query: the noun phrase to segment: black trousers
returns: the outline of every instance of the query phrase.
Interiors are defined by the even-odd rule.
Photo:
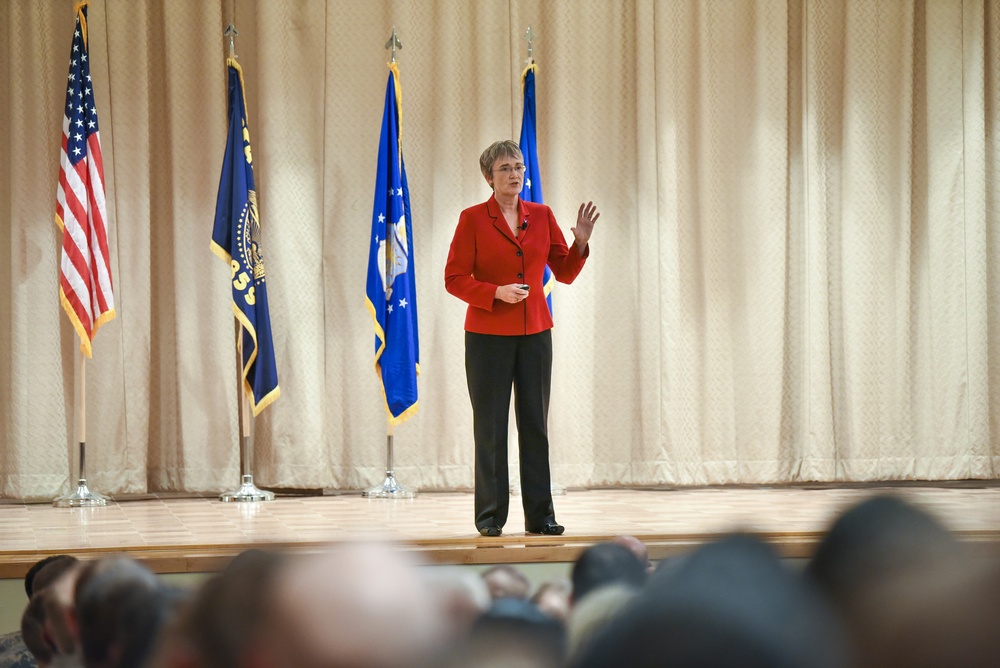
[[[475,461],[475,523],[477,528],[506,525],[509,507],[508,428],[511,391],[513,387],[518,438],[522,501],[526,530],[538,530],[546,524],[555,522],[551,491],[547,426],[547,416],[551,383],[552,349],[551,331],[547,330],[537,334],[521,336],[502,336],[466,332],[466,372],[474,419]]]

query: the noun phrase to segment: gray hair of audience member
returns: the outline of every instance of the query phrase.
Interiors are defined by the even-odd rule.
[[[118,666],[129,642],[146,641],[148,650],[151,646],[161,611],[152,599],[160,584],[158,577],[137,561],[124,556],[112,556],[86,564],[80,573],[75,590],[75,613],[85,666]],[[132,638],[139,633],[143,634],[141,639]]]
[[[638,588],[643,586],[647,578],[647,565],[636,558],[635,554],[627,548],[617,543],[606,542],[593,545],[582,551],[573,564],[571,575],[573,590],[572,594],[573,606],[577,605],[585,596],[599,588],[614,583],[620,583]]]
[[[540,611],[564,623],[568,620],[571,606],[572,585],[568,578],[557,578],[543,582],[536,590],[531,599]]]
[[[815,666],[819,668],[839,668],[850,664],[845,641],[837,620],[822,597],[805,579],[781,562],[772,548],[747,535],[732,535],[701,547],[676,568],[657,573],[644,590],[593,638],[573,665],[581,668],[616,665],[627,655],[630,668],[670,665],[682,668],[700,666],[780,667]]]
[[[346,543],[335,546],[325,553],[290,557],[276,575],[269,600],[265,602],[268,611],[255,644],[254,665],[263,668],[291,666],[306,668],[331,666],[377,668],[420,664],[448,638],[448,625],[421,575],[416,557],[384,544]]]
[[[482,572],[481,576],[486,583],[493,600],[504,598],[513,598],[528,599],[531,593],[531,582],[521,570],[509,564],[502,564],[491,567]]]
[[[486,583],[478,574],[466,568],[451,566],[426,566],[421,569],[421,575],[440,609],[444,619],[449,623],[451,634],[458,635],[466,633],[476,621],[491,605],[492,599]]]
[[[617,616],[622,609],[636,597],[638,591],[635,587],[619,583],[602,586],[590,593],[586,598],[573,607],[567,622],[567,653],[570,658],[578,657],[591,638]]]

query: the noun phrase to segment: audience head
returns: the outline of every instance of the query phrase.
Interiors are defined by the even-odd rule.
[[[482,572],[481,576],[487,584],[492,599],[509,598],[528,599],[531,589],[531,584],[528,578],[517,568],[509,564],[501,564],[490,568]]]
[[[606,542],[590,546],[579,555],[572,568],[572,597],[574,607],[591,592],[603,586],[616,583],[639,588],[645,583],[647,575],[647,564],[639,560],[632,551],[620,544],[611,542]]]
[[[568,618],[570,612],[572,593],[572,585],[568,578],[559,578],[546,581],[540,585],[530,600],[537,606],[539,610],[553,618],[565,623]]]
[[[409,556],[386,545],[351,543],[336,546],[326,553],[290,557],[275,575],[262,630],[255,642],[255,665],[261,668],[291,666],[306,668],[333,666],[374,668],[418,664],[439,648],[446,636],[448,627],[440,608],[419,572],[417,562]]]
[[[33,564],[26,574],[24,580],[25,591],[29,599],[21,620],[21,635],[26,646],[40,665],[46,665],[54,659],[61,645],[71,648],[75,647],[75,636],[70,629],[68,613],[72,603],[72,595],[76,574],[81,564],[74,556],[62,554],[47,557]],[[46,613],[51,610],[51,618]],[[57,644],[57,638],[62,642]]]
[[[960,546],[950,533],[930,515],[894,496],[876,496],[851,507],[840,515],[820,542],[807,568],[807,573],[838,604],[849,605],[854,597],[863,593],[873,583],[904,573],[922,569],[933,563],[951,558],[960,550]]]
[[[35,591],[42,590],[66,571],[77,566],[79,562],[77,558],[66,554],[60,554],[47,557],[35,563],[27,572],[24,579],[24,585],[27,597],[30,599]]]
[[[839,516],[819,545],[806,573],[824,590],[837,609],[855,645],[861,666],[934,666],[939,665],[1000,666],[1000,641],[994,625],[1000,616],[1000,571],[995,560],[988,560],[967,550],[934,517],[896,497],[877,496],[851,507]]]
[[[236,668],[247,665],[252,641],[260,632],[265,610],[264,601],[269,600],[273,579],[285,557],[277,552],[250,549],[237,554],[222,571],[202,583],[191,599],[165,631],[156,651],[156,668],[210,668],[219,667]]]
[[[513,597],[501,597],[493,602],[489,609],[476,621],[467,637],[452,645],[432,664],[438,668],[463,668],[467,666],[505,668],[512,666],[523,668],[556,668],[564,665],[565,647],[565,627],[561,622],[542,612],[529,600]]]
[[[653,573],[654,567],[650,559],[647,547],[643,541],[636,537],[631,535],[616,535],[610,542],[621,545],[626,548],[646,567],[647,573]]]
[[[181,596],[179,592],[165,590],[159,578],[139,562],[125,556],[114,556],[88,563],[80,573],[75,590],[75,613],[84,664],[87,668],[120,668],[141,666],[151,651],[158,631],[166,621]]]
[[[864,609],[859,609],[849,625],[857,643],[862,666],[929,668],[940,666],[961,666],[965,668],[989,668],[1000,666],[1000,634],[997,626],[1000,619],[1000,569],[996,560],[964,554],[953,559],[928,566],[918,577],[888,578],[874,586]]]
[[[649,666],[797,666],[840,667],[848,664],[843,641],[836,619],[818,594],[799,574],[791,572],[768,546],[749,536],[735,535],[701,547],[675,568],[658,572],[643,591],[615,617],[587,645],[575,665],[586,668],[616,664],[625,655],[633,668]]]
[[[479,617],[490,607],[492,600],[486,583],[483,578],[471,570],[458,567],[427,567],[422,571],[422,575],[453,635],[465,634]]]
[[[567,653],[570,658],[579,657],[582,650],[596,633],[605,627],[639,592],[634,586],[619,584],[609,584],[592,591],[586,598],[573,607],[567,623]]]
[[[22,615],[20,629],[23,642],[40,667],[47,665],[55,658],[56,649],[47,637],[45,625],[45,594],[43,590],[31,598]]]
[[[48,567],[41,569],[34,579],[32,599],[40,597],[42,604],[46,638],[58,656],[77,656],[80,650],[79,633],[76,620],[75,605],[75,594],[77,582],[85,564],[75,559],[71,561],[60,561],[57,574],[53,578],[48,578]]]

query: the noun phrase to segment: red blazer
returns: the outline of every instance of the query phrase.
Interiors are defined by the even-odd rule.
[[[514,236],[495,199],[492,195],[487,202],[466,209],[461,213],[445,267],[445,286],[447,291],[469,304],[465,324],[465,331],[498,335],[523,335],[534,334],[551,328],[553,323],[545,298],[543,282],[544,268],[547,263],[559,282],[571,283],[582,269],[589,254],[589,244],[581,256],[574,243],[570,249],[550,209],[547,205],[518,200],[524,226],[518,238]],[[530,286],[529,296],[521,302],[512,304],[495,299],[496,287],[512,283],[524,283]]]

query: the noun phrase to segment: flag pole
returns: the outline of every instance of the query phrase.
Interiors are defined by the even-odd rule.
[[[73,437],[79,449],[76,492],[53,500],[55,507],[87,507],[108,505],[108,498],[89,489],[86,480],[86,415],[85,386],[86,356],[90,356],[93,336],[102,324],[115,317],[111,273],[106,242],[107,215],[104,205],[103,173],[97,116],[88,60],[87,15],[88,0],[81,0],[73,5],[76,16],[71,59],[68,78],[67,102],[60,161],[60,191],[57,197],[55,220],[62,234],[62,252],[60,268],[60,300],[80,339],[80,347],[74,373]],[[67,206],[70,200],[82,204],[83,211]],[[74,279],[67,277],[67,266],[77,267],[70,271]],[[74,457],[70,454],[71,475],[74,468]],[[71,252],[79,261],[70,260]],[[72,126],[80,131],[67,131]],[[74,285],[85,286],[79,291]]]
[[[527,106],[527,99],[524,95],[525,79],[529,70],[536,64],[533,55],[533,44],[538,36],[529,24],[521,38],[527,42],[527,58],[525,62],[526,67],[522,76],[522,103]],[[540,176],[532,172],[531,176],[538,188],[536,199],[533,185],[526,183],[525,187],[531,195],[529,199],[535,202],[541,202]],[[550,479],[550,491],[553,496],[566,494],[566,488]],[[520,494],[520,487],[518,481],[512,478],[510,486],[512,494],[516,495]],[[526,120],[526,109],[522,109],[523,116],[521,132],[523,141],[524,137]],[[546,289],[552,280],[549,268],[546,265],[545,274]],[[551,313],[552,306],[550,293],[546,292],[548,307]],[[536,129],[533,122],[530,127],[534,139]],[[537,152],[533,152],[535,161],[537,161]],[[528,162],[528,157],[524,156],[526,166]],[[521,149],[523,153],[526,149],[523,145]],[[534,109],[534,103],[532,102],[531,108]],[[531,144],[538,145],[534,140]]]
[[[234,322],[240,458],[241,484],[237,489],[220,494],[219,499],[223,502],[240,502],[253,503],[274,500],[274,492],[259,489],[253,482],[253,444],[250,434],[250,408],[246,390],[249,386],[247,376],[251,367],[246,367],[243,353],[244,325],[236,316]],[[216,238],[217,228],[213,232],[213,248],[220,257],[236,266],[240,265],[234,258],[238,255],[232,248],[231,239]],[[235,37],[239,34],[234,24],[230,22],[223,34],[228,39],[230,70],[240,68],[235,64]],[[251,263],[233,284],[234,288],[244,289],[250,282],[249,273],[256,275],[256,268]],[[256,208],[251,169],[248,180],[249,189],[247,206],[252,217],[256,219]],[[244,118],[244,136],[246,161],[250,162],[249,139]],[[223,181],[220,185],[220,202],[225,185],[227,160],[223,162]],[[247,328],[256,345],[256,334],[248,323]],[[231,220],[226,220],[227,235],[231,233]],[[262,285],[259,300],[266,304]],[[234,126],[230,124],[230,143]],[[219,220],[219,208],[217,208],[216,226]],[[263,277],[263,268],[261,264],[259,274]],[[254,287],[250,287],[249,295],[253,294]],[[242,72],[239,78],[242,90]],[[245,297],[250,304],[256,303]],[[227,142],[227,151],[232,147]],[[234,311],[238,311],[234,300]],[[234,277],[238,270],[233,268]],[[247,263],[251,258],[244,258]]]
[[[238,319],[234,318],[236,338],[237,395],[238,399],[241,484],[238,489],[222,493],[219,498],[221,502],[261,502],[274,500],[275,496],[273,492],[259,489],[254,483],[253,474],[253,444],[250,437],[250,413],[247,397],[243,387],[244,381],[242,372],[243,346],[242,325]]]
[[[86,358],[82,350],[77,350],[78,357],[74,377],[74,436],[79,449],[79,460],[76,492],[56,498],[53,502],[54,507],[96,507],[108,505],[108,497],[90,490],[86,478],[86,398],[85,394],[86,378]]]
[[[412,489],[399,484],[395,478],[393,468],[393,426],[390,415],[387,419],[386,442],[386,470],[385,477],[382,483],[363,491],[362,496],[368,498],[412,498],[416,496],[416,491]],[[396,60],[396,51],[404,48],[399,40],[394,26],[390,37],[385,45],[385,49],[390,51],[391,55],[390,64],[394,64]],[[387,252],[385,256],[385,276],[390,276],[392,259],[391,253]]]
[[[383,482],[362,492],[362,496],[368,498],[412,498],[416,497],[416,491],[398,483],[395,478],[393,468],[393,427],[391,422],[387,422],[386,443],[386,474]]]

